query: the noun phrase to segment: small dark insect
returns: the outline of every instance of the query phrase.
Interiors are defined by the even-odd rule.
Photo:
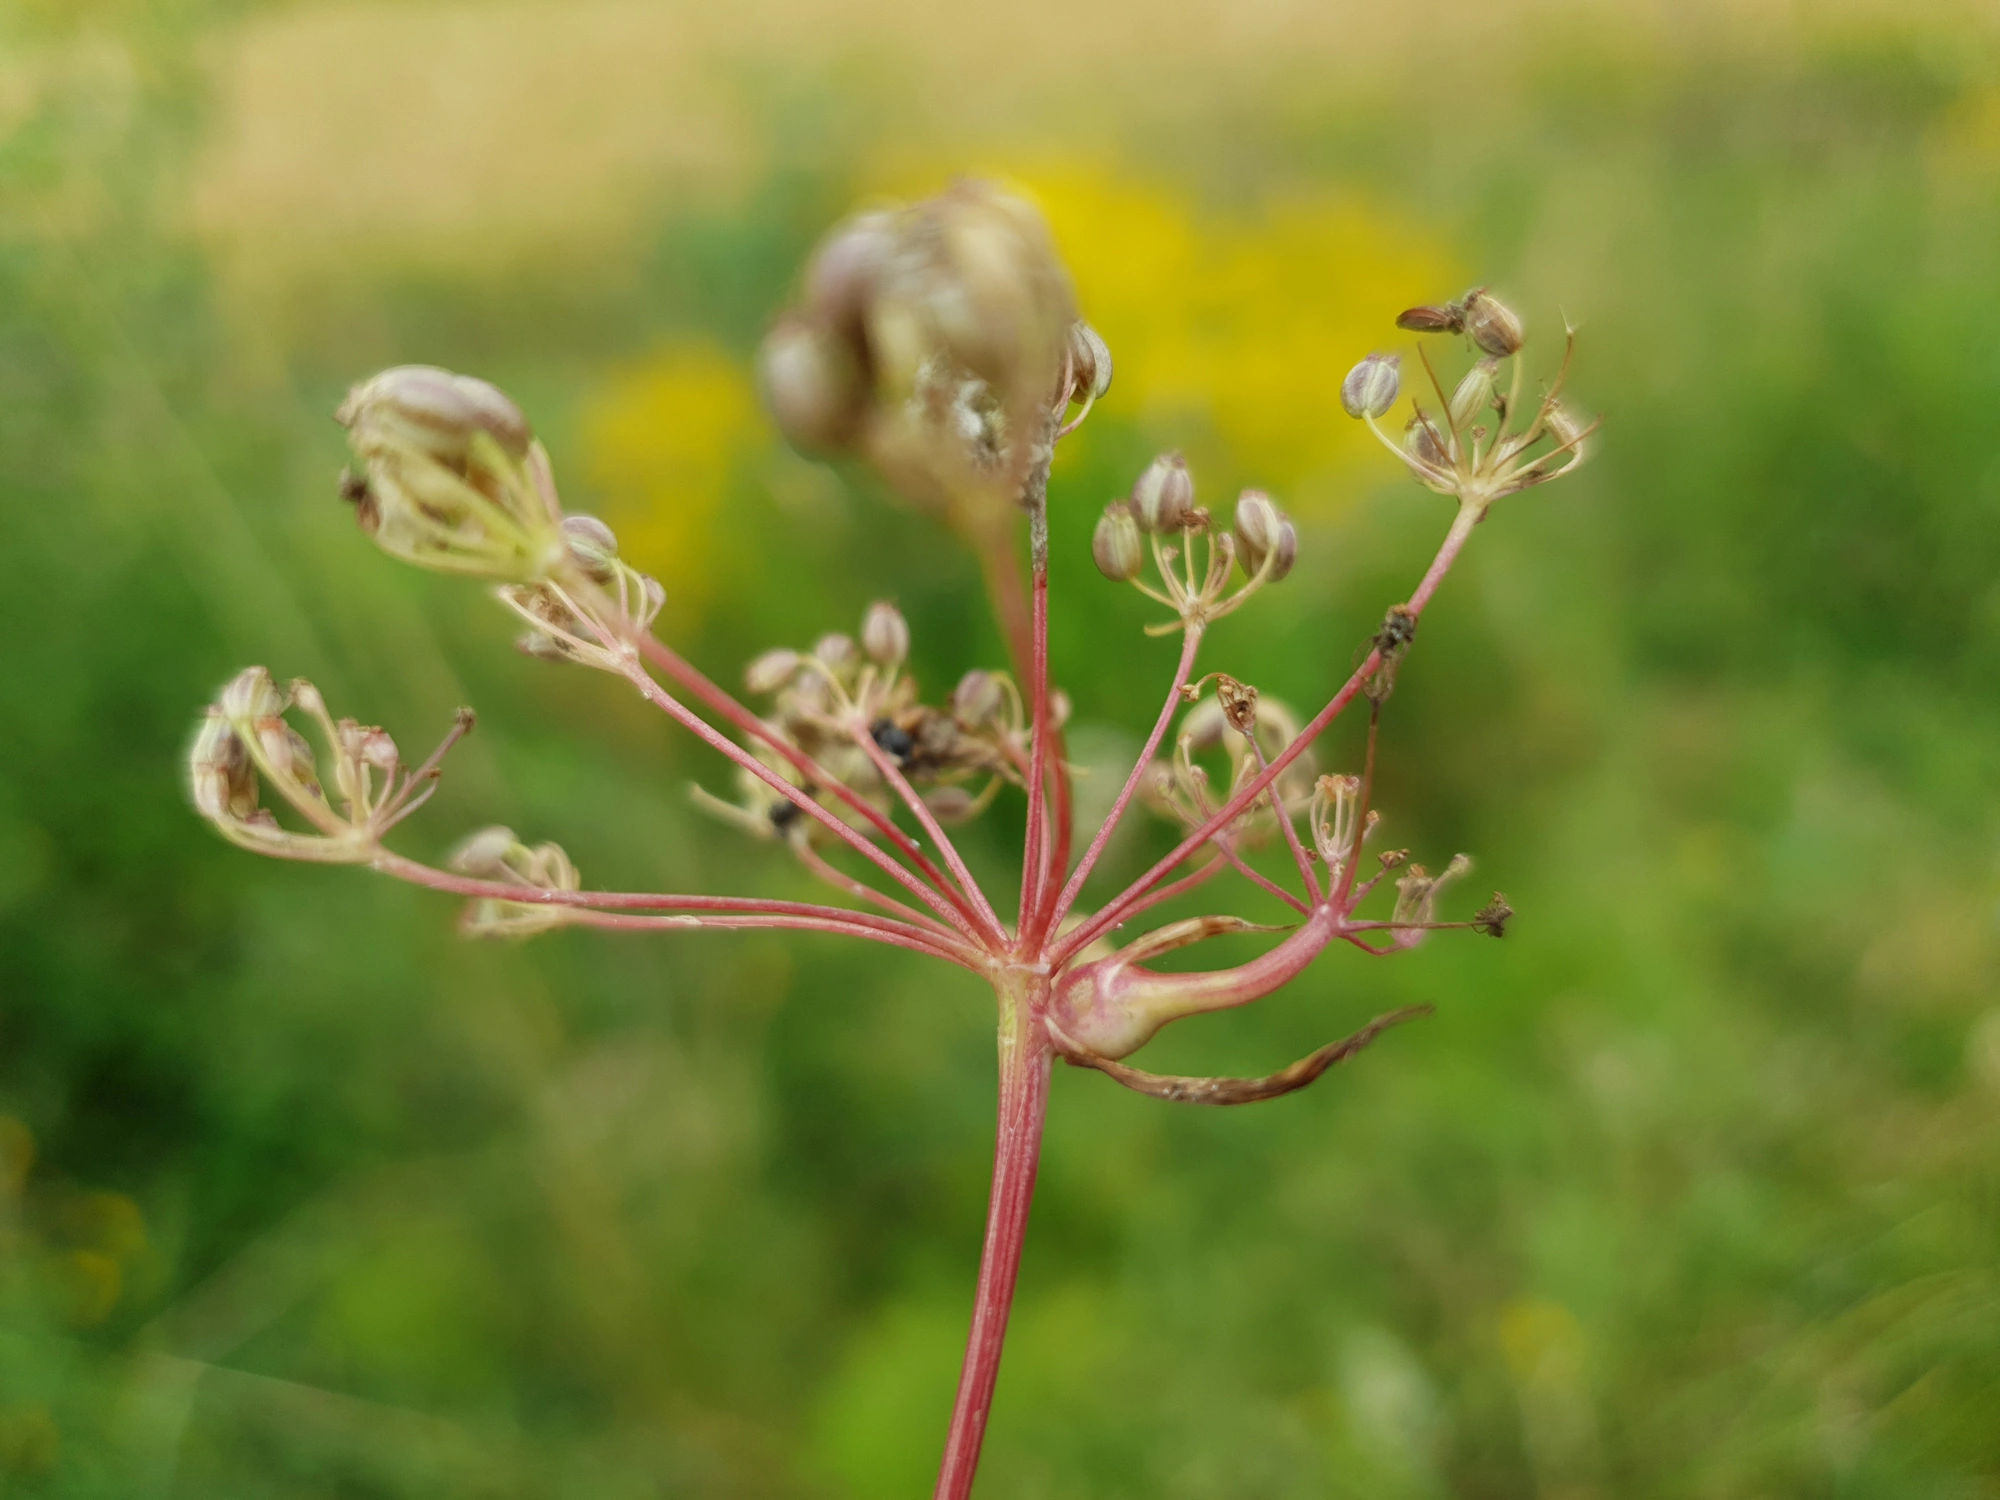
[[[878,746],[893,760],[900,764],[907,759],[915,743],[911,734],[893,721],[885,717],[874,722],[870,727],[870,735]]]
[[[799,806],[790,800],[785,800],[774,805],[767,816],[774,830],[782,833],[789,829],[802,815]]]
[[[1403,650],[1413,641],[1417,625],[1417,617],[1406,605],[1398,604],[1390,607],[1385,616],[1383,625],[1371,642],[1377,650],[1387,655]]]
[[[364,477],[348,469],[343,469],[339,481],[338,492],[341,499],[355,506],[357,522],[365,534],[374,535],[380,527],[380,508]]]
[[[1473,928],[1495,938],[1504,937],[1507,925],[1514,914],[1504,895],[1496,891],[1491,901],[1475,915],[1471,922]]]

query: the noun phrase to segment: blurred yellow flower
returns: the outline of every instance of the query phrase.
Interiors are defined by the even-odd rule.
[[[621,556],[661,580],[668,594],[667,613],[680,626],[698,620],[715,584],[715,523],[740,452],[760,429],[748,367],[708,340],[672,344],[644,363],[617,374],[587,400],[581,418],[585,479],[604,499],[604,518],[619,536]]]

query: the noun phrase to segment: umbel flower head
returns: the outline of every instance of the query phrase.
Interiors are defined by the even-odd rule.
[[[189,788],[194,807],[233,842],[257,852],[325,863],[368,863],[378,855],[382,837],[422,805],[433,793],[443,755],[474,723],[471,710],[462,710],[445,742],[414,772],[403,764],[395,741],[382,729],[347,718],[333,721],[316,686],[300,678],[281,691],[264,667],[246,668],[224,686],[201,720],[189,756]],[[297,710],[317,729],[331,764],[331,793],[321,776],[318,752],[286,716]],[[267,787],[306,827],[288,830],[262,800]]]
[[[489,383],[426,365],[391,368],[354,387],[335,415],[347,430],[362,471],[343,484],[362,527],[390,554],[428,568],[520,582],[543,577],[562,562],[561,513],[546,457],[518,406]]]
[[[1225,621],[1292,576],[1313,542],[1270,493],[1248,488],[1211,513],[1184,458],[1161,454],[1102,513],[1089,543],[1096,570],[1157,606],[1144,632],[1178,637],[1179,655],[1151,729],[1104,817],[1079,854],[1072,769],[1063,739],[1071,701],[1050,671],[1050,453],[1109,389],[1111,352],[1078,316],[1068,279],[1032,206],[990,184],[960,183],[926,202],[860,214],[827,236],[759,354],[764,393],[782,430],[800,447],[872,462],[902,494],[959,522],[982,553],[1007,660],[968,668],[946,692],[924,690],[913,624],[891,600],[854,601],[859,627],[760,652],[745,667],[741,700],[654,633],[660,586],[625,562],[608,526],[561,508],[550,463],[514,401],[484,382],[425,366],[390,369],[356,387],[340,410],[361,470],[342,485],[368,535],[399,559],[487,580],[537,658],[606,673],[731,763],[730,796],[695,790],[695,801],[829,889],[826,903],[750,895],[589,890],[563,849],[488,826],[435,867],[388,849],[386,837],[429,796],[444,752],[472,723],[465,712],[435,753],[411,770],[385,731],[331,716],[315,687],[250,668],[225,686],[198,726],[187,764],[193,805],[234,844],[280,858],[356,864],[464,900],[467,933],[516,939],[561,928],[673,933],[754,927],[819,932],[879,943],[978,974],[997,998],[1000,1121],[991,1212],[970,1338],[935,1495],[969,1496],[1001,1351],[1056,1058],[1158,1099],[1213,1105],[1247,1104],[1299,1090],[1427,1006],[1387,1012],[1275,1072],[1248,1078],[1158,1075],[1126,1060],[1168,1023],[1272,996],[1336,944],[1390,957],[1447,928],[1501,936],[1513,915],[1503,896],[1461,921],[1440,912],[1468,861],[1456,855],[1434,877],[1400,849],[1363,856],[1382,816],[1373,804],[1385,711],[1412,659],[1421,615],[1494,501],[1572,472],[1592,431],[1561,403],[1569,352],[1546,392],[1524,399],[1525,323],[1485,290],[1402,314],[1403,329],[1464,337],[1472,362],[1448,388],[1420,345],[1428,388],[1401,443],[1381,430],[1403,393],[1399,355],[1369,354],[1326,399],[1370,426],[1412,474],[1459,505],[1427,569],[1365,642],[1298,643],[1346,680],[1308,717],[1261,691]],[[1124,889],[1106,895],[1089,886],[1113,834],[1136,801],[1174,823],[1174,848]],[[948,828],[1002,808],[1019,822],[1018,884],[996,894],[963,859]],[[1357,703],[1368,719],[1359,764],[1319,772],[1321,735]],[[1230,875],[1256,910],[1141,919]],[[1204,969],[1156,962],[1221,935],[1269,940],[1253,959]],[[1222,653],[1227,670],[1196,669],[1203,649]]]

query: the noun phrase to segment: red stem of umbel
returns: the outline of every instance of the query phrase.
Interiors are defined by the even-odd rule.
[[[1047,1108],[1052,1057],[1040,1010],[1041,993],[1003,994],[999,1049],[998,1121],[989,1211],[971,1325],[935,1495],[938,1500],[963,1500],[971,1491],[992,1402],[1028,1222]]]

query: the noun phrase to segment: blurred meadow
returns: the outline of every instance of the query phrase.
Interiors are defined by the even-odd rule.
[[[1425,562],[1449,515],[1339,412],[1334,387],[1404,306],[1488,281],[1523,309],[1548,361],[1565,314],[1583,329],[1573,392],[1606,420],[1599,456],[1575,480],[1500,503],[1427,620],[1385,724],[1387,836],[1432,861],[1464,848],[1521,913],[1505,943],[1436,940],[1396,965],[1336,954],[1264,1005],[1165,1035],[1140,1060],[1163,1071],[1266,1072],[1398,1003],[1439,1007],[1302,1095],[1235,1112],[1176,1108],[1062,1069],[980,1494],[1041,1499],[2000,1497],[2000,49],[1991,5],[1233,0],[927,7],[912,2],[0,0],[0,1109],[0,1494],[85,1500],[911,1497],[931,1483],[970,1303],[992,1145],[992,1000],[953,970],[806,936],[554,934],[519,947],[460,941],[450,902],[348,870],[274,865],[222,845],[185,805],[179,765],[198,707],[241,664],[312,676],[343,711],[425,746],[464,702],[482,717],[407,843],[431,853],[487,821],[563,841],[593,885],[805,894],[796,870],[689,807],[689,780],[727,790],[726,767],[604,678],[527,659],[481,588],[390,564],[333,496],[344,444],[329,415],[349,382],[392,362],[437,362],[500,382],[536,421],[572,505],[601,512],[668,589],[667,636],[715,675],[899,600],[927,686],[1002,656],[969,555],[866,478],[793,457],[756,406],[749,355],[818,232],[855,204],[981,171],[1024,185],[1045,207],[1118,377],[1054,476],[1055,665],[1098,787],[1136,750],[1174,660],[1139,601],[1090,569],[1090,524],[1160,447],[1184,447],[1210,504],[1259,483],[1302,519],[1298,571],[1216,634],[1204,660],[1314,708]],[[998,878],[1020,803],[1001,802],[968,855]],[[1149,823],[1118,845],[1101,896],[1170,843]]]

